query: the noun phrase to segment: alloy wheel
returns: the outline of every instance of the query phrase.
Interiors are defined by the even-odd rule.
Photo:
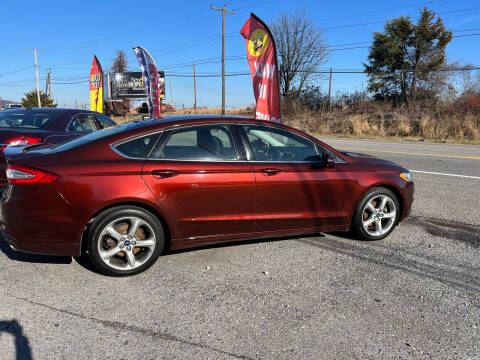
[[[394,200],[388,196],[383,194],[381,195],[377,195],[368,200],[362,211],[362,224],[365,231],[370,235],[376,237],[386,234],[394,226],[397,214],[397,211]]]
[[[151,225],[141,218],[134,216],[126,216],[114,220],[107,224],[100,233],[97,240],[97,245],[98,253],[102,261],[109,267],[119,270],[133,270],[143,265],[152,257],[157,243],[155,234]]]

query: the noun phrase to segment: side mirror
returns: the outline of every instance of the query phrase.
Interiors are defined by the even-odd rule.
[[[322,161],[325,168],[333,168],[335,163],[335,159],[330,155],[328,153],[324,152],[322,155]]]

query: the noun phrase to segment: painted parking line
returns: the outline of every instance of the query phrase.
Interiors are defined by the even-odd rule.
[[[432,172],[416,170],[410,170],[411,172],[424,174],[433,175],[448,176],[453,177],[457,177],[473,179],[479,179],[480,181],[480,176],[473,176],[456,174],[442,173],[436,172]]]
[[[466,155],[458,155],[436,154],[426,153],[410,152],[404,151],[382,150],[378,150],[367,148],[354,148],[342,147],[342,150],[355,151],[375,152],[382,153],[402,154],[411,155],[434,157],[452,158],[467,159],[480,160],[480,156]]]

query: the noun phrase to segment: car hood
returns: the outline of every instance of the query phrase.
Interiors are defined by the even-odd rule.
[[[361,153],[349,152],[341,152],[346,155],[347,155],[351,158],[351,162],[362,165],[366,165],[370,167],[381,166],[389,166],[403,169],[405,168],[395,162],[378,158],[371,155]]]

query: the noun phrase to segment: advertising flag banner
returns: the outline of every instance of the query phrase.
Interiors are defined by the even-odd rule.
[[[279,85],[276,50],[273,36],[265,23],[255,15],[252,12],[250,17],[241,29],[240,34],[245,38],[247,50],[247,58],[251,73],[252,78],[254,95],[256,100],[256,119],[265,120],[281,123],[281,115]]]
[[[143,77],[144,81],[145,91],[147,98],[147,102],[150,116],[155,118],[160,117],[161,111],[159,91],[159,77],[158,70],[153,59],[146,49],[140,47],[134,47],[133,49],[137,58],[139,62]]]
[[[98,112],[103,114],[103,77],[101,65],[95,55],[94,56],[90,72],[89,80],[90,100],[90,110]]]

